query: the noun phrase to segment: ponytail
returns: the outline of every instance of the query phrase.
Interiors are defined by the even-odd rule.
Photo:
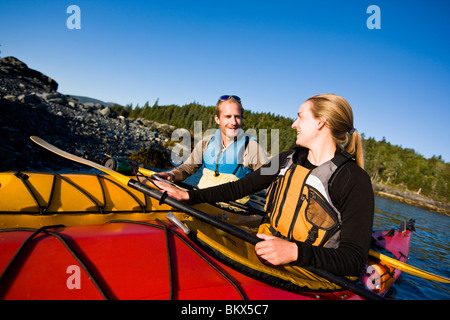
[[[311,111],[316,118],[323,117],[326,119],[326,123],[332,135],[337,147],[351,154],[356,160],[357,165],[364,169],[364,161],[362,145],[362,138],[353,125],[353,112],[348,102],[343,98],[334,94],[320,94],[306,100],[311,101],[313,105]]]
[[[362,146],[362,138],[360,134],[355,130],[353,133],[349,133],[348,143],[345,147],[345,151],[352,155],[356,160],[357,165],[361,167],[362,168],[364,168],[364,158]]]

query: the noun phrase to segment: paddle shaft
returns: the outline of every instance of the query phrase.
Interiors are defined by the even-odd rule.
[[[199,220],[209,224],[215,227],[231,234],[239,238],[252,244],[255,244],[261,240],[249,233],[239,228],[232,225],[219,220],[201,211],[196,209],[189,205],[167,196],[163,200],[163,202],[190,215]],[[127,185],[132,188],[137,190],[155,199],[160,201],[165,196],[159,191],[139,182],[138,180],[130,179]]]

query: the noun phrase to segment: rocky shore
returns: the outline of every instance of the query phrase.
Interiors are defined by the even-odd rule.
[[[107,154],[118,157],[139,157],[138,161],[148,166],[163,168],[169,166],[170,153],[165,146],[169,140],[168,134],[176,128],[166,125],[160,125],[151,121],[142,119],[127,119],[118,115],[108,106],[98,103],[81,103],[73,97],[57,92],[58,84],[51,78],[35,70],[30,69],[26,64],[13,57],[0,58],[0,171],[41,171],[82,170],[87,168],[52,154],[33,143],[28,137],[35,135],[66,151],[96,162],[101,162]],[[142,154],[151,155],[144,158]]]
[[[404,203],[430,211],[436,212],[450,216],[450,204],[445,203],[422,196],[415,193],[384,185],[374,184],[373,186],[375,195],[386,198],[403,203]]]
[[[175,127],[142,119],[130,119],[119,116],[107,105],[99,103],[82,103],[75,98],[58,92],[58,82],[36,70],[28,68],[26,64],[14,57],[0,58],[0,171],[87,171],[86,167],[60,157],[49,152],[34,144],[29,137],[35,135],[66,151],[93,161],[99,163],[108,155],[130,158],[145,166],[164,169],[170,166],[169,136]],[[450,205],[394,188],[382,185],[374,185],[375,194],[380,196],[445,214],[450,215]]]

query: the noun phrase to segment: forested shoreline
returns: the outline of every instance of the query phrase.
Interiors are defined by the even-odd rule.
[[[428,159],[411,149],[391,144],[384,137],[380,142],[371,137],[366,138],[362,132],[365,157],[365,168],[375,185],[389,186],[411,194],[427,197],[441,202],[446,206],[450,201],[450,164],[442,160],[441,156],[434,156]],[[183,106],[172,105],[164,106],[159,106],[157,100],[151,107],[147,102],[143,107],[128,105],[124,107],[116,105],[112,109],[126,118],[142,118],[161,123],[166,123],[179,128],[185,128],[193,132],[194,128],[194,121],[202,121],[202,131],[217,127],[214,118],[214,106],[204,106],[194,102]],[[270,153],[271,129],[279,129],[279,152],[286,150],[295,143],[296,133],[291,129],[292,119],[271,113],[255,112],[244,110],[244,130],[255,129],[257,133],[266,128],[268,136],[267,143],[268,150]]]

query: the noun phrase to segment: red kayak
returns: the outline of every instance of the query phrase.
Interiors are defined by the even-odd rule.
[[[243,299],[272,300],[281,299],[285,300],[302,299],[349,300],[362,299],[359,295],[347,290],[313,290],[305,288],[300,291],[293,291],[256,277],[236,267],[231,267],[207,248],[201,246],[197,240],[186,235],[168,221],[164,220],[142,222],[121,220],[100,224],[65,227],[58,226],[39,229],[29,228],[5,229],[0,231],[0,299],[184,299],[211,299],[232,300]],[[388,232],[374,233],[374,238],[378,245],[400,256],[399,260],[407,257],[411,233],[409,229]],[[387,290],[398,277],[399,273],[395,274],[383,288]],[[363,276],[362,280],[365,284],[368,278]],[[386,293],[374,288],[381,294]]]

